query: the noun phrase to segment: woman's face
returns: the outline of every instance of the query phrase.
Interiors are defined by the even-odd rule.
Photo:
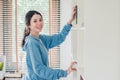
[[[43,25],[43,21],[42,17],[38,14],[34,14],[31,19],[30,22],[30,30],[33,32],[37,32],[38,33],[42,31]]]

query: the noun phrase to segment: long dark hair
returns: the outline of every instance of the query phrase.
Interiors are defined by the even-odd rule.
[[[42,19],[42,17],[41,13],[37,12],[39,11],[32,10],[30,11],[28,11],[25,17],[25,22],[26,26],[24,30],[24,33],[22,42],[21,46],[23,47],[25,42],[25,37],[29,35],[30,33],[30,29],[29,25],[30,27],[30,22],[33,15],[36,14],[40,15]]]

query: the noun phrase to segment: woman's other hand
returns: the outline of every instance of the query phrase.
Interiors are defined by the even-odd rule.
[[[74,65],[78,64],[77,63],[75,60],[74,63],[73,61],[67,70],[67,74],[71,74],[70,73],[77,70],[78,69],[74,68]]]

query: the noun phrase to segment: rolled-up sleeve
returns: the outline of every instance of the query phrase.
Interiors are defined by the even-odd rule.
[[[45,36],[46,40],[47,49],[48,48],[52,48],[61,44],[65,39],[71,29],[72,26],[68,24],[66,24],[63,28],[61,32],[60,33],[49,36]]]
[[[37,75],[41,78],[51,80],[55,80],[60,78],[61,77],[66,77],[67,75],[67,71],[59,69],[52,69],[48,67],[43,64],[42,59],[40,53],[40,51],[37,45],[35,45],[35,43],[31,41],[30,40],[28,46],[27,44],[29,55],[30,53],[31,63],[32,65],[30,66],[34,69],[33,70],[35,73]]]

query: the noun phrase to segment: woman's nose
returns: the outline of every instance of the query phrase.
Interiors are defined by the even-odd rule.
[[[38,21],[38,24],[41,24],[41,21]]]

